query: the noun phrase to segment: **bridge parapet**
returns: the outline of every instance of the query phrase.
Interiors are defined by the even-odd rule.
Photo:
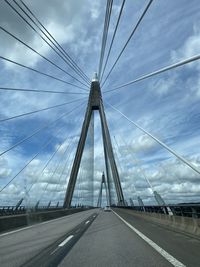
[[[172,205],[168,206],[145,206],[145,211],[142,207],[138,206],[130,207],[119,207],[116,209],[127,214],[127,213],[152,222],[158,224],[164,225],[166,227],[173,229],[177,231],[182,232],[193,235],[196,237],[200,238],[200,205]],[[170,212],[166,213],[166,209],[169,211],[170,206]]]
[[[35,211],[34,209],[30,210],[29,208],[28,213],[26,209],[23,210],[23,213],[19,214],[21,213],[16,214],[14,213],[15,211],[13,209],[12,213],[13,211],[12,215],[11,213],[6,216],[0,216],[0,232],[6,231],[15,228],[29,225],[49,220],[57,218],[68,215],[86,210],[90,209],[88,208],[82,208],[84,207],[78,208],[65,209],[61,208],[52,208],[52,207],[48,209],[39,209]],[[11,208],[8,209],[11,211]]]
[[[200,204],[174,204],[166,205],[146,206],[130,206],[122,207],[126,209],[131,209],[137,211],[151,213],[156,213],[172,215],[178,216],[191,217],[196,218],[200,218]],[[118,206],[116,206],[119,208],[122,208]]]

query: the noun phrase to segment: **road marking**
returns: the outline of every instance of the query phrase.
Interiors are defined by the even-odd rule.
[[[134,227],[126,221],[120,216],[115,212],[112,210],[113,213],[121,220],[131,229],[146,242],[152,247],[161,255],[169,262],[174,266],[177,267],[186,267],[186,265],[185,265],[179,261],[163,249],[160,247],[150,239]]]
[[[58,247],[62,247],[74,237],[74,235],[71,235],[69,236],[62,242],[58,245]]]
[[[84,223],[87,224],[90,222],[90,221],[89,220]]]

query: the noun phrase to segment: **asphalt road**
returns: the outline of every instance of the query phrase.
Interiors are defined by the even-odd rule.
[[[130,210],[114,209],[117,214],[96,210],[91,210],[74,214],[48,222],[36,225],[30,228],[8,234],[0,235],[0,267],[19,267],[17,266],[26,267],[80,267],[124,267],[158,267],[171,267],[169,266],[182,267],[187,266],[196,267],[200,267],[200,240],[185,235],[135,217]]]
[[[46,222],[34,225],[29,228],[24,228],[8,233],[0,234],[0,267],[16,267],[21,266],[27,262],[31,259],[35,257],[48,247],[64,239],[66,235],[95,212],[94,208],[93,210],[84,211]],[[41,267],[36,265],[33,267]]]
[[[156,224],[151,223],[137,217],[127,210],[115,209],[114,211],[130,225],[128,226],[119,218],[114,213],[100,212],[97,218],[64,259],[59,266],[60,267],[68,266],[73,267],[83,266],[84,267],[102,267],[106,266],[111,267],[121,267],[125,266],[138,267],[164,267],[168,266],[183,267],[200,267],[200,240],[165,228]],[[140,231],[136,233],[137,229]]]
[[[102,211],[90,227],[81,238],[74,246],[72,250],[71,250],[58,267],[66,267],[64,266],[77,267],[81,266],[84,267],[106,267],[104,266],[113,267],[134,267],[154,267],[158,266],[169,267],[173,266],[137,235],[124,224],[116,215],[111,212],[104,212]]]

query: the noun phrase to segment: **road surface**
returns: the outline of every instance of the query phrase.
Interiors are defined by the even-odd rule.
[[[36,225],[25,230],[17,231],[11,233],[0,235],[0,267],[13,267],[23,266],[27,267],[36,266],[62,267],[66,266],[75,267],[96,267],[111,267],[121,267],[125,266],[144,267],[168,267],[172,266],[181,267],[187,266],[196,267],[200,267],[200,240],[185,235],[165,228],[138,218],[126,210],[114,209],[117,214],[113,212],[106,212],[96,209],[74,214],[48,222]]]

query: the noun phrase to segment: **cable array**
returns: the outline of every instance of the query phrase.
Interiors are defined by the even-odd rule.
[[[28,19],[26,19],[8,0],[4,0],[12,9],[14,11],[18,14],[21,19],[38,35],[39,35],[42,40],[61,58],[70,68],[74,70],[74,72],[78,75],[89,84],[89,80],[84,77],[73,65],[73,64],[70,63],[68,58],[64,52],[56,45],[48,35],[49,33],[47,34],[43,31],[31,17],[20,5],[19,3],[18,3],[14,0],[13,1],[21,11],[25,14]],[[37,28],[34,28],[32,24],[27,20],[29,19],[35,26]],[[37,30],[38,28],[39,30],[39,31]]]
[[[111,52],[115,37],[117,32],[121,17],[125,3],[125,0],[122,1],[124,2],[122,2],[120,10],[117,21],[114,31],[111,42],[109,48],[107,56],[105,62],[101,77],[100,78],[100,82],[102,81],[107,65],[109,57]]]
[[[72,75],[68,72],[59,66],[54,62],[40,53],[36,50],[23,41],[15,35],[10,32],[4,28],[5,27],[0,26],[0,29],[7,34],[17,41],[22,44],[30,50],[32,51],[39,56],[52,65],[66,74],[83,85],[84,86],[88,87],[88,85],[86,85],[86,84],[82,82],[74,76]]]
[[[167,145],[156,137],[143,128],[135,122],[133,121],[129,118],[123,113],[118,109],[112,105],[107,102],[106,102],[111,108],[117,112],[123,117],[137,128],[141,130],[143,132],[150,137],[160,145],[167,150],[182,162],[192,169],[194,171],[199,174],[200,174],[200,172],[196,166],[195,166],[183,157],[176,152],[176,151],[172,149]]]
[[[122,55],[128,44],[132,38],[136,31],[143,19],[148,10],[151,5],[153,1],[154,0],[150,0],[145,8],[136,25],[130,35],[128,39],[122,49],[117,58],[112,66],[105,79],[103,82],[101,87],[103,88],[104,85],[108,78],[111,74],[114,68]]]
[[[42,112],[42,111],[46,111],[48,110],[57,108],[62,107],[67,105],[78,101],[83,100],[83,98],[79,99],[78,99],[68,102],[67,102],[60,104],[52,106],[37,110],[21,114],[13,116],[13,117],[6,118],[4,119],[0,119],[0,123],[3,122],[19,118],[30,115]]]
[[[89,78],[85,73],[77,64],[72,58],[66,51],[58,42],[53,36],[39,20],[36,16],[25,3],[21,0],[20,1],[29,12],[32,16],[37,22],[45,31],[50,37],[54,42],[54,46],[59,48],[58,50],[60,51],[61,50],[65,55],[68,59],[70,63],[73,67],[74,70],[74,68],[80,73],[84,76],[86,80],[90,83],[90,79]]]
[[[101,76],[102,66],[104,58],[105,51],[107,39],[109,27],[111,15],[112,9],[113,0],[107,0],[106,13],[105,15],[104,26],[102,40],[101,50],[100,57],[99,66],[98,77],[100,78]]]
[[[88,89],[85,89],[72,83],[66,81],[56,77],[47,73],[45,73],[33,68],[20,63],[15,61],[2,56],[0,56],[0,60],[1,59],[8,62],[16,65],[21,67],[32,71],[39,74],[55,80],[72,86],[80,89],[86,91],[88,91]]]
[[[5,87],[0,87],[0,90],[3,91],[14,91],[23,92],[38,93],[55,94],[72,95],[88,95],[88,93],[77,92],[73,92],[59,91],[48,90],[34,89],[17,88]]]
[[[38,129],[37,129],[32,133],[19,141],[13,145],[2,152],[0,153],[0,157],[10,151],[16,147],[20,145],[31,138],[39,133],[50,126],[50,125],[55,123],[56,121],[60,120],[65,116],[75,110],[80,106],[84,104],[83,103],[79,105],[74,108],[68,112],[63,114],[58,118],[57,119],[45,124],[45,125]]]
[[[26,169],[30,164],[43,150],[44,149],[54,140],[54,137],[53,137],[49,139],[40,149],[23,167],[23,168],[20,169],[15,176],[0,189],[0,193],[20,174],[24,171],[25,167]],[[60,120],[66,116],[70,116],[68,115],[70,114],[79,107],[81,106],[79,104],[79,106],[70,110],[69,112],[65,113],[61,116],[55,120],[53,122],[49,123],[35,132],[34,135],[39,133],[40,131],[45,129],[56,125]],[[2,153],[0,155],[1,156],[14,148],[23,142],[32,137],[33,137],[33,133],[32,135],[27,137],[11,147]],[[64,126],[63,125],[61,129],[63,129]],[[58,134],[60,131],[60,130],[56,133]]]
[[[196,61],[200,59],[200,54],[181,61],[180,61],[176,63],[165,67],[153,72],[143,75],[142,76],[131,81],[121,85],[109,90],[108,90],[103,93],[108,93],[122,88],[130,85],[141,81],[149,78],[154,76],[168,71],[179,67],[190,63]]]

